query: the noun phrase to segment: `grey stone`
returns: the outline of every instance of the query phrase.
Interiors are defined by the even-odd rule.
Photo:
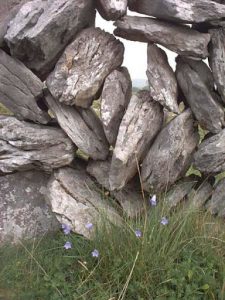
[[[124,15],[126,14],[127,8],[127,0],[97,0],[96,3],[97,8],[100,14],[104,19],[109,20],[115,20],[120,18]]]
[[[217,133],[221,130],[225,123],[224,116],[224,110],[222,106],[218,101],[218,97],[212,90],[212,86],[209,79],[212,75],[208,67],[204,62],[200,61],[195,61],[179,57],[177,60],[177,67],[176,72],[178,83],[180,86],[190,107],[199,123],[203,128],[213,133]]]
[[[163,121],[163,111],[161,106],[151,98],[149,91],[140,91],[135,95],[133,95],[120,125],[117,139],[113,154],[111,165],[109,178],[111,190],[118,190],[123,188],[129,180],[133,178],[137,171],[138,165],[141,162],[149,148],[153,140],[161,128]]]
[[[222,130],[222,131],[217,134],[210,137],[205,140],[199,145],[198,150],[195,154],[194,157],[194,164],[197,169],[201,172],[205,174],[214,174],[219,173],[225,171],[225,129]]]
[[[64,104],[59,103],[59,101],[54,99],[51,95],[46,95],[46,100],[50,109],[56,117],[61,127],[66,133],[78,148],[80,149],[93,159],[98,160],[98,159],[103,160],[107,157],[109,150],[109,145],[106,139],[101,121],[96,114],[92,109],[84,109],[75,107],[71,107]]]
[[[90,239],[94,231],[95,225],[99,225],[104,218],[117,225],[121,225],[121,218],[115,210],[106,199],[102,199],[100,194],[96,190],[96,186],[94,181],[82,170],[69,168],[62,168],[54,172],[48,184],[48,191],[46,194],[46,198],[60,223],[65,223],[71,226],[72,230],[77,233],[83,235]],[[90,230],[85,227],[89,223],[94,224],[94,229]]]
[[[10,242],[17,243],[22,239],[27,239],[39,237],[49,232],[59,229],[59,225],[55,217],[46,203],[43,194],[45,191],[49,176],[43,172],[35,171],[30,171],[26,172],[20,172],[4,176],[0,176],[0,245]]]
[[[201,183],[201,184],[197,189],[193,189],[189,195],[188,198],[188,203],[191,208],[203,208],[208,199],[212,196],[213,191],[213,187],[206,179],[205,181]]]
[[[124,38],[128,40],[136,41],[148,43],[156,43],[161,45],[181,55],[186,56],[190,56],[198,58],[206,58],[208,55],[208,51],[207,46],[210,40],[210,34],[200,33],[186,26],[182,25],[178,25],[155,19],[151,18],[144,17],[130,16],[126,16],[121,19],[115,22],[116,30],[115,28],[114,34],[120,37]]]
[[[10,22],[5,39],[10,49],[12,55],[15,56],[22,61],[39,76],[43,78],[51,71],[66,45],[70,42],[81,29],[93,24],[95,17],[94,5],[92,0],[37,0],[33,1],[30,1],[23,5],[13,20]]]
[[[109,143],[114,146],[116,142],[118,132],[120,124],[126,110],[131,97],[132,91],[132,84],[131,79],[129,73],[127,69],[123,67],[121,67],[109,74],[105,80],[101,97],[101,117],[103,124],[104,131]]]
[[[198,129],[194,126],[194,122],[191,111],[188,109],[176,117],[167,124],[158,135],[155,140],[144,160],[142,166],[141,176],[144,190],[149,191],[152,189],[156,191],[161,191],[167,189],[178,180],[184,176],[191,164],[194,152],[199,142]]]
[[[170,20],[172,21],[184,23],[198,23],[211,20],[220,19],[225,18],[225,6],[214,1],[208,0],[154,0],[129,0],[129,9],[140,13],[145,14],[156,17],[160,19]]]
[[[148,78],[151,95],[155,101],[157,101],[163,106],[170,111],[175,113],[179,113],[178,103],[177,105],[178,90],[176,78],[174,73],[168,62],[167,56],[165,51],[164,51],[156,45],[152,44],[148,44],[147,56],[148,60],[147,76]]]
[[[110,194],[112,196],[118,201],[126,215],[131,218],[137,217],[139,215],[144,212],[144,202],[143,197],[141,192],[141,188],[139,178],[135,178],[125,186],[122,190],[118,191],[111,191]],[[109,176],[111,161],[110,159],[105,161],[88,161],[87,171],[90,175],[94,177],[98,183],[106,189],[110,190],[109,180]]]
[[[206,203],[206,207],[209,212],[214,215],[216,215],[223,218],[225,217],[225,180],[223,177],[223,179],[219,181],[220,182],[216,185],[215,189],[212,194],[212,198]]]
[[[22,171],[34,169],[44,170],[50,172],[54,169],[70,164],[74,157],[76,148],[75,147],[70,140],[61,129],[48,126],[39,125],[17,120],[16,118],[8,116],[0,116],[0,173],[8,173],[16,171]]]
[[[94,98],[103,84],[105,79],[111,72],[122,64],[123,58],[124,48],[123,44],[112,35],[98,28],[89,28],[82,31],[70,45],[68,46],[58,62],[54,70],[47,79],[47,85],[52,95],[61,102],[68,105],[72,105],[74,104],[86,108],[90,106]]]
[[[20,61],[16,60],[8,55],[0,49],[0,102],[4,104],[16,117],[20,119],[31,120],[39,123],[46,124],[50,120],[50,116],[48,115],[47,111],[43,111],[39,106],[42,100],[43,96],[43,85],[39,78],[37,77],[26,67]]]

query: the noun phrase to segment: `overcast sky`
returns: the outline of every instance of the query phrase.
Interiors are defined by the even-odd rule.
[[[124,43],[125,48],[125,52],[124,61],[123,65],[127,67],[130,73],[132,79],[145,79],[147,80],[146,74],[147,64],[147,45],[146,43],[134,42],[123,39],[120,40]],[[111,33],[113,33],[114,27],[112,22],[104,20],[97,12],[96,25],[96,27],[99,27]],[[176,55],[173,53],[169,51],[167,51],[168,58],[171,65],[174,69],[174,59]],[[129,11],[128,11],[129,16],[130,15],[139,15]]]

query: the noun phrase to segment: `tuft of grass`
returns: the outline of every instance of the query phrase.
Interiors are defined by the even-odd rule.
[[[162,203],[156,207],[152,207],[144,217],[133,220],[124,219],[122,226],[117,227],[108,223],[103,219],[101,227],[95,228],[94,239],[89,241],[82,237],[74,234],[65,236],[60,232],[53,236],[46,236],[31,243],[24,242],[18,247],[6,246],[0,249],[0,299],[21,300],[31,299],[50,300],[63,299],[122,300],[181,299],[199,300],[204,299],[225,299],[225,235],[223,221],[215,219],[203,212],[190,209],[181,209],[172,214],[167,211]],[[72,249],[66,251],[63,246],[66,241],[72,242]],[[169,224],[164,226],[159,222],[163,216],[168,218]],[[94,249],[99,250],[99,258],[93,258],[91,254]],[[137,237],[134,230],[140,230],[143,237]]]

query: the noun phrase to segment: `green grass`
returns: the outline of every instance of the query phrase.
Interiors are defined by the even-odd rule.
[[[33,300],[31,299],[50,300],[63,299],[120,300],[125,299],[130,300],[171,299],[169,300],[184,299],[190,300],[213,299],[220,300],[225,299],[224,293],[225,289],[225,235],[223,222],[198,211],[189,211],[182,209],[171,215],[161,205],[151,209],[149,214],[145,218],[132,221],[124,220],[124,224],[120,228],[104,223],[101,228],[96,228],[96,234],[93,240],[89,241],[80,236],[74,234],[67,237],[60,232],[53,236],[47,236],[32,243],[24,242],[18,247],[6,246],[0,249],[0,299]],[[69,250],[64,250],[62,245],[68,240],[72,242],[73,248]],[[160,225],[161,216],[168,216],[169,224],[165,226]],[[100,253],[99,258],[92,258],[91,253],[94,249],[98,249]],[[139,228],[143,233],[142,238],[137,238],[133,232]]]

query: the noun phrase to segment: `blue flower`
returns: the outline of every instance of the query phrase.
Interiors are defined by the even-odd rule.
[[[94,249],[91,254],[92,254],[92,257],[94,257],[98,258],[99,256],[99,251],[96,249]]]
[[[65,247],[63,248],[67,250],[72,248],[72,243],[68,241],[67,241],[64,246]]]
[[[139,230],[135,230],[135,233],[136,237],[140,238],[141,236],[142,238],[142,232]]]
[[[168,225],[169,221],[166,217],[163,217],[160,222],[162,225]]]
[[[92,223],[88,223],[84,226],[89,230],[91,230],[92,229],[94,225]]]
[[[150,205],[152,206],[156,206],[157,204],[157,200],[156,195],[153,195],[149,200]]]
[[[62,224],[62,226],[61,226],[65,235],[66,235],[70,234],[71,230],[71,227],[70,226],[66,224]]]

